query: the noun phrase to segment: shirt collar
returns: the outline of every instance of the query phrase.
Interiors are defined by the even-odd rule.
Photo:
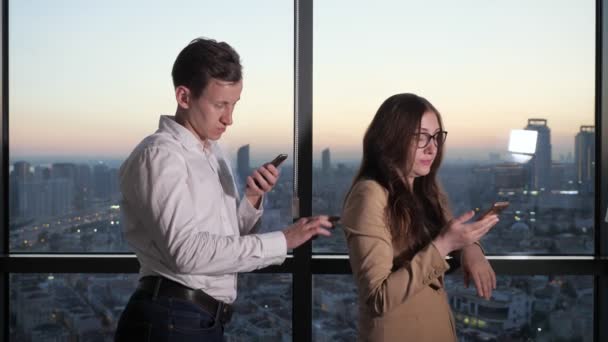
[[[193,133],[183,126],[175,121],[175,116],[165,115],[161,115],[159,121],[159,126],[158,130],[160,131],[169,133],[185,147],[189,149],[202,147],[206,150],[209,150],[214,142],[207,139],[205,145],[202,144]]]

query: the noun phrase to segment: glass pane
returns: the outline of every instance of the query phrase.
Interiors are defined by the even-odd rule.
[[[136,287],[138,274],[10,274],[10,341],[112,341],[117,322],[124,307]],[[226,341],[291,341],[292,291],[290,274],[244,274],[239,276],[238,291],[239,295],[234,307],[233,320],[226,326],[225,337]]]
[[[459,214],[471,209],[484,210],[494,201],[507,200],[512,204],[484,242],[488,253],[564,254],[593,254],[594,142],[594,125],[595,61],[595,1],[590,1],[492,1],[468,0],[464,2],[441,1],[432,5],[422,2],[386,1],[381,5],[343,0],[316,3],[314,7],[314,168],[313,209],[315,213],[339,214],[347,190],[360,163],[363,135],[381,103],[392,94],[415,93],[428,99],[442,113],[445,129],[449,132],[440,179],[449,195],[454,213]],[[508,150],[510,130],[525,128],[539,132],[535,155],[527,162],[516,160]],[[337,236],[334,240],[320,239],[315,241],[314,252],[346,252],[343,242]]]
[[[478,297],[472,287],[465,289],[460,275],[455,274],[446,277],[449,299],[456,323],[459,341],[593,341],[593,276],[499,276],[497,288],[489,301]],[[351,275],[319,275],[314,277],[313,341],[352,341],[356,339],[357,333],[358,308],[356,288]]]
[[[120,198],[117,182],[117,171],[123,160],[142,139],[156,130],[160,114],[174,114],[176,106],[171,77],[171,68],[178,53],[191,39],[202,36],[228,42],[240,53],[244,68],[244,90],[234,113],[234,125],[230,127],[221,142],[230,157],[238,185],[243,183],[241,175],[282,153],[291,154],[293,143],[293,2],[276,0],[252,2],[243,0],[226,4],[213,1],[182,0],[179,6],[161,2],[113,0],[95,3],[67,0],[51,3],[42,0],[10,1],[9,45],[10,161],[10,248],[12,252],[125,252],[130,249],[122,238],[118,206]],[[289,157],[283,169],[279,184],[266,198],[262,230],[277,230],[291,222],[292,169]]]

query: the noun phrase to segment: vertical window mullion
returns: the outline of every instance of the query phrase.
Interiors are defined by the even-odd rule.
[[[1,49],[2,59],[1,75],[2,83],[2,120],[1,124],[2,134],[2,148],[1,152],[2,168],[0,171],[1,189],[3,202],[0,211],[0,219],[2,223],[0,235],[0,255],[7,255],[9,252],[9,205],[8,172],[9,168],[8,123],[8,111],[9,105],[8,90],[8,0],[2,0],[2,4],[0,8],[0,25],[2,41]],[[0,289],[2,310],[0,312],[0,329],[4,340],[8,342],[9,334],[9,274],[4,268],[0,274]]]
[[[294,218],[312,215],[312,0],[294,0],[294,50],[294,160]],[[293,323],[293,341],[301,342],[308,342],[312,340],[312,283],[311,264],[312,242],[309,241],[294,251],[293,298]]]
[[[596,140],[595,191],[596,196],[595,205],[595,240],[595,258],[602,258],[608,255],[608,225],[606,221],[608,213],[608,184],[604,176],[608,171],[608,141],[602,137],[608,137],[608,118],[604,107],[608,101],[608,87],[605,86],[608,81],[607,63],[603,63],[608,54],[608,44],[606,40],[608,36],[608,22],[605,18],[608,14],[608,9],[603,0],[596,0],[596,78],[595,111]],[[596,276],[594,294],[595,298],[594,317],[594,333],[595,341],[603,341],[608,340],[608,276],[605,271]]]

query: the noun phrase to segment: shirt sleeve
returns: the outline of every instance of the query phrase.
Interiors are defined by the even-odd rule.
[[[282,232],[243,236],[227,236],[210,233],[219,230],[212,227],[200,227],[202,222],[195,220],[192,195],[188,183],[188,173],[185,161],[179,154],[164,147],[153,146],[145,148],[135,157],[128,160],[121,171],[121,190],[125,201],[135,208],[137,217],[149,230],[149,237],[159,247],[167,265],[179,274],[192,274],[219,275],[238,272],[247,272],[273,264],[279,264],[284,261],[287,251],[286,241]]]
[[[384,215],[387,198],[385,190],[378,184],[372,181],[363,181],[356,184],[346,200],[342,217],[348,246],[351,266],[359,290],[366,298],[367,305],[376,315],[382,315],[392,309],[434,282],[450,267],[432,243],[417,253],[411,260],[393,271],[393,246],[390,232],[385,222]]]
[[[254,233],[258,230],[253,228],[257,227],[256,223],[261,219],[263,212],[263,208],[264,196],[262,196],[260,203],[260,208],[256,209],[244,195],[239,203],[238,210],[238,215],[239,229],[242,236],[247,234]]]

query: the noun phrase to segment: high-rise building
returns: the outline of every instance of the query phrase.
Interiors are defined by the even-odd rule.
[[[24,183],[31,180],[32,174],[30,171],[30,163],[23,161],[18,161],[13,164],[13,169],[9,178],[9,210],[11,219],[24,216],[24,207],[21,189]]]
[[[13,176],[19,181],[25,181],[30,179],[31,175],[30,169],[30,165],[28,162],[22,161],[18,161],[13,164]]]
[[[111,187],[110,171],[107,165],[103,162],[99,162],[93,166],[93,174],[94,194],[96,198],[102,200],[106,200],[110,199],[111,192],[112,186]]]
[[[567,183],[567,174],[568,164],[564,163],[556,162],[552,162],[551,180],[550,187],[554,190],[569,190]]]
[[[62,178],[67,179],[75,183],[76,179],[77,170],[76,169],[76,165],[72,163],[53,163],[51,170],[51,177],[54,179]]]
[[[26,218],[35,218],[64,215],[68,213],[72,210],[73,188],[73,183],[62,178],[43,181],[31,181],[21,183],[18,189],[18,205],[21,215]]]
[[[331,170],[331,165],[330,152],[329,148],[327,148],[322,151],[322,170],[323,174],[328,175],[330,174]]]
[[[527,165],[530,169],[529,176],[530,174],[529,186],[533,189],[539,189],[543,188],[548,189],[551,182],[552,147],[551,144],[551,133],[546,119],[532,118],[528,120],[528,125],[524,128],[527,130],[534,130],[538,132],[535,155]]]
[[[250,148],[249,144],[240,147],[237,152],[237,171],[239,179],[241,184],[244,184],[247,178],[250,174]]]
[[[575,138],[575,163],[577,180],[578,182],[587,186],[592,185],[594,181],[595,161],[595,126],[581,126],[579,132]]]
[[[34,180],[38,181],[49,180],[51,177],[51,169],[47,166],[39,166],[41,165],[34,167]]]
[[[77,168],[76,164],[70,163],[53,163],[51,167],[51,180],[64,180],[68,183],[71,190],[69,193],[73,195],[76,194],[78,190],[76,186],[77,172]],[[63,212],[65,208],[71,208],[75,203],[75,198],[66,198],[53,193],[53,199],[62,201],[67,200],[68,204],[64,206],[63,202],[52,204],[56,206],[53,210],[55,212]],[[54,183],[48,182],[49,186],[57,187],[58,185]]]
[[[495,186],[497,191],[514,190],[518,190],[523,188],[525,184],[525,172],[524,168],[521,164],[517,163],[502,163],[495,166],[494,167]]]
[[[530,322],[533,312],[532,305],[533,301],[525,292],[520,289],[498,290],[493,291],[492,295],[496,298],[494,302],[489,302],[477,296],[469,289],[460,288],[450,292],[449,303],[455,315],[455,322],[458,327],[465,327],[472,330],[479,329],[488,334],[493,334],[495,336],[505,331],[512,330],[518,330]]]
[[[93,194],[93,187],[92,174],[90,166],[86,164],[77,164],[76,174],[75,205],[77,209],[85,209],[89,207],[91,203]]]

